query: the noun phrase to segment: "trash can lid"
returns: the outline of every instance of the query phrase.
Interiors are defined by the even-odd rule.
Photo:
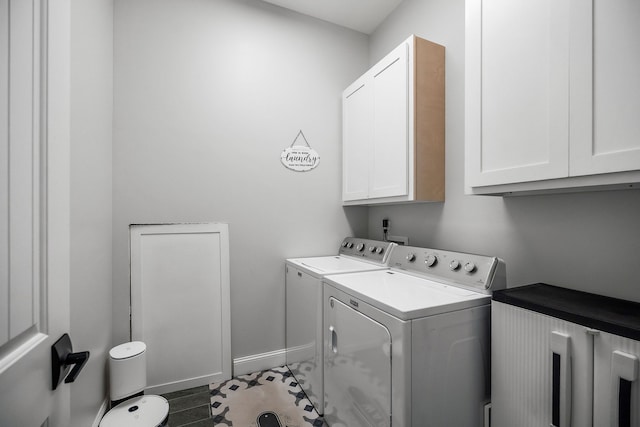
[[[104,416],[98,427],[121,427],[125,426],[138,427],[156,427],[162,425],[167,419],[169,411],[169,405],[166,399],[160,396],[152,395],[143,395],[125,401],[114,407]]]
[[[136,356],[145,352],[146,348],[146,343],[139,341],[133,341],[124,343],[112,348],[109,352],[110,357],[113,359],[125,359]]]

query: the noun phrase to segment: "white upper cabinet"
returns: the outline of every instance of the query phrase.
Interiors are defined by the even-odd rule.
[[[408,45],[404,42],[382,61],[372,68],[370,78],[373,96],[373,133],[372,138],[371,167],[369,173],[369,198],[401,196],[406,196],[409,190],[408,182],[409,166],[407,161],[409,153],[409,128],[408,124],[409,110],[408,53]]]
[[[444,201],[444,47],[416,37],[411,36],[347,88],[343,93],[343,200],[345,204],[365,204],[415,201]]]
[[[343,145],[343,200],[352,200],[365,199],[368,195],[369,169],[369,160],[367,155],[368,145],[372,139],[373,129],[369,124],[373,109],[372,96],[372,86],[363,84],[354,84],[343,97],[343,140],[350,142]]]
[[[564,191],[568,189],[620,187],[640,182],[640,61],[640,2],[633,0],[519,0],[466,0],[466,182],[467,192],[479,194],[499,194],[524,191]]]
[[[571,91],[571,154],[570,175],[580,175],[635,170],[640,169],[640,3],[636,0],[598,0],[591,2],[584,1],[572,3],[572,14],[582,18],[573,35],[572,41],[575,45],[571,59],[571,84],[576,89]]]

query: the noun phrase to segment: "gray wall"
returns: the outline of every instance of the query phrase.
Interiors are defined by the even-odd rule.
[[[71,327],[70,334],[76,351],[90,350],[90,360],[71,388],[71,417],[73,426],[91,426],[107,394],[106,367],[108,351],[112,338],[112,161],[113,57],[113,0],[72,0],[71,5],[71,203],[70,209],[71,219],[70,254],[71,258],[70,309]]]
[[[640,191],[628,191],[503,198],[464,195],[464,0],[406,0],[370,38],[254,0],[116,0],[114,16],[113,0],[73,0],[72,9],[71,321],[74,348],[91,350],[91,360],[72,388],[73,425],[89,425],[106,395],[106,353],[113,344],[128,340],[129,271],[128,266],[128,227],[129,223],[224,221],[231,225],[232,347],[234,357],[263,353],[284,347],[284,258],[335,253],[339,240],[348,234],[381,238],[381,219],[391,218],[391,234],[410,236],[411,244],[498,255],[507,261],[509,286],[542,281],[640,301],[634,274],[640,251]],[[446,203],[342,208],[340,201],[341,161],[341,90],[412,32],[447,46],[447,198]],[[320,166],[311,172],[293,173],[279,163],[279,153],[290,144],[300,128],[322,158]]]
[[[341,91],[368,67],[368,37],[255,0],[117,0],[115,9],[114,130],[114,282],[113,286],[114,342],[129,340],[128,304],[129,300],[128,225],[134,223],[193,222],[217,221],[230,223],[232,348],[233,358],[284,348],[284,258],[335,253],[342,236],[353,234],[364,235],[367,231],[366,208],[341,208]],[[322,156],[319,167],[303,174],[290,171],[280,164],[280,153],[291,144],[301,128],[311,146]],[[177,337],[168,344],[180,344]]]
[[[391,219],[390,234],[409,236],[412,245],[497,255],[506,261],[509,286],[543,282],[632,300],[640,301],[640,284],[637,278],[637,270],[640,263],[640,191],[634,190],[501,198],[495,196],[464,196],[464,0],[405,0],[371,37],[371,64],[375,62],[412,33],[444,45],[446,52],[446,197],[445,203],[390,206],[371,208],[369,212],[369,233],[372,238],[382,237],[381,222],[384,217]]]

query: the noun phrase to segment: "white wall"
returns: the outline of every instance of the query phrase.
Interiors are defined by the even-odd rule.
[[[113,0],[71,0],[71,234],[71,261],[70,282],[71,336],[75,351],[90,351],[90,360],[71,387],[71,411],[72,425],[86,427],[92,424],[107,394],[106,366],[108,352],[112,341],[112,162],[113,54]]]
[[[284,258],[335,253],[343,236],[367,233],[366,208],[341,208],[341,91],[368,67],[368,37],[255,0],[115,0],[114,217],[114,338],[117,343],[128,339],[129,270],[128,261],[128,224],[137,223],[225,221],[230,224],[232,346],[233,358],[276,350],[284,348]],[[312,171],[296,174],[280,164],[280,153],[291,144],[300,129],[321,157],[320,165]],[[202,313],[202,321],[207,321],[208,313]],[[168,344],[180,344],[174,337]],[[166,313],[168,322],[174,313]]]
[[[486,196],[464,196],[464,0],[405,0],[371,37],[371,64],[375,62],[412,33],[444,45],[446,49],[446,197],[445,203],[391,206],[371,208],[369,214],[369,232],[371,238],[380,238],[382,218],[391,218],[390,234],[409,236],[412,245],[481,253],[500,256],[506,261],[509,286],[543,282],[632,300],[640,301],[640,288],[637,277],[640,249],[640,191],[634,190],[503,198]]]

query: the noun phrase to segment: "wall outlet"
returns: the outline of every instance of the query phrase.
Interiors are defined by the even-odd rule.
[[[409,240],[408,237],[404,236],[387,236],[387,240],[391,242],[396,243],[399,245],[408,245]]]

